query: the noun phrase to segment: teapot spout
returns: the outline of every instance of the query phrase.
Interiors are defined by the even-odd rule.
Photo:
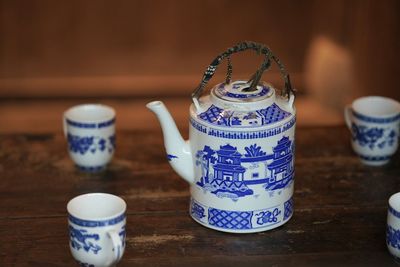
[[[191,151],[189,141],[185,141],[182,137],[171,115],[165,106],[162,101],[154,101],[147,104],[146,107],[155,113],[161,125],[162,130],[164,137],[164,143],[167,154],[168,159],[173,169],[185,180],[190,183],[194,183],[194,170]]]

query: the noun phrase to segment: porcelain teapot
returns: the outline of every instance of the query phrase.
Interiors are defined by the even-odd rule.
[[[242,42],[220,54],[212,62],[205,72],[201,82],[192,95],[193,103],[190,107],[190,117],[189,140],[185,141],[181,136],[170,114],[162,102],[154,101],[147,104],[148,108],[155,113],[161,123],[168,160],[175,171],[190,184],[191,197],[189,213],[193,219],[204,226],[221,231],[235,233],[247,233],[265,231],[275,228],[287,222],[293,214],[294,164],[296,110],[294,106],[295,96],[287,72],[277,57],[264,45],[252,42]],[[253,50],[264,56],[264,61],[249,81],[231,81],[232,67],[230,59],[231,55],[248,49]],[[285,82],[285,88],[279,94],[271,84],[260,82],[261,74],[271,66],[272,61],[277,64]],[[218,66],[226,58],[228,67],[226,81],[213,87],[209,95],[201,96],[207,83],[213,76]]]

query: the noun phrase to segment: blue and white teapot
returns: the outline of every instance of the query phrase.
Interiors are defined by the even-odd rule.
[[[173,169],[191,185],[191,193],[190,214],[193,219],[204,226],[220,231],[236,233],[247,233],[265,231],[275,228],[287,222],[293,214],[294,164],[294,146],[296,113],[294,106],[294,91],[291,86],[289,77],[279,59],[274,56],[268,47],[254,42],[242,42],[219,55],[207,69],[200,84],[192,95],[193,103],[190,108],[190,132],[188,142],[182,138],[170,114],[161,101],[155,101],[147,104],[148,108],[156,114],[161,124],[168,158]],[[230,55],[249,49],[254,50],[265,57],[261,66],[249,81],[231,81],[232,66],[230,60]],[[285,88],[280,95],[269,83],[259,82],[263,72],[270,67],[272,61],[277,63],[283,76]],[[215,86],[209,95],[200,97],[207,83],[213,75],[221,61],[228,58],[228,69],[226,81]]]

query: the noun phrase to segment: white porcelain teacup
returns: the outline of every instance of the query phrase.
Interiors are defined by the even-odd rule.
[[[389,162],[391,157],[396,151],[398,147],[400,122],[400,102],[389,98],[377,96],[368,96],[356,99],[353,103],[345,108],[345,120],[347,125],[352,133],[352,145],[353,149],[363,163],[367,165],[378,166],[383,165]]]
[[[399,260],[400,258],[400,192],[395,194],[394,194],[389,198],[387,219],[386,240],[387,245],[389,252]]]
[[[117,196],[111,194],[101,193],[91,193],[78,196],[69,201],[67,205],[70,242],[70,249],[73,256],[81,266],[88,266],[105,267],[114,266],[121,260],[125,247],[126,232],[125,228],[126,224],[126,204],[124,200]]]
[[[104,169],[111,160],[115,150],[115,111],[111,107],[99,104],[85,104],[72,107],[64,112],[63,119],[64,133],[68,142],[69,154],[76,165],[81,169],[85,171],[98,171]]]

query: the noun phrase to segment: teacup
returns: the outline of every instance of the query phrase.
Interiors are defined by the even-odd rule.
[[[82,105],[78,105],[70,108],[64,112],[63,119],[64,133],[68,142],[69,153],[73,161],[81,170],[88,171],[98,171],[104,169],[111,160],[115,150],[115,111],[111,107],[99,104],[86,104]]]
[[[363,163],[367,165],[378,166],[383,165],[389,162],[392,155],[396,152],[398,145],[400,122],[400,102],[389,98],[377,96],[369,96],[356,99],[353,103],[345,108],[345,120],[348,127],[352,133],[352,145],[353,149]]]
[[[111,194],[101,193],[91,193],[78,196],[69,201],[67,205],[70,242],[70,249],[73,256],[81,266],[91,266],[102,267],[115,266],[120,260],[124,252],[126,235],[125,227],[126,225],[126,204],[124,200],[117,196]]]
[[[386,241],[389,252],[398,259],[400,259],[400,192],[393,195],[389,198],[388,213],[387,218]]]

